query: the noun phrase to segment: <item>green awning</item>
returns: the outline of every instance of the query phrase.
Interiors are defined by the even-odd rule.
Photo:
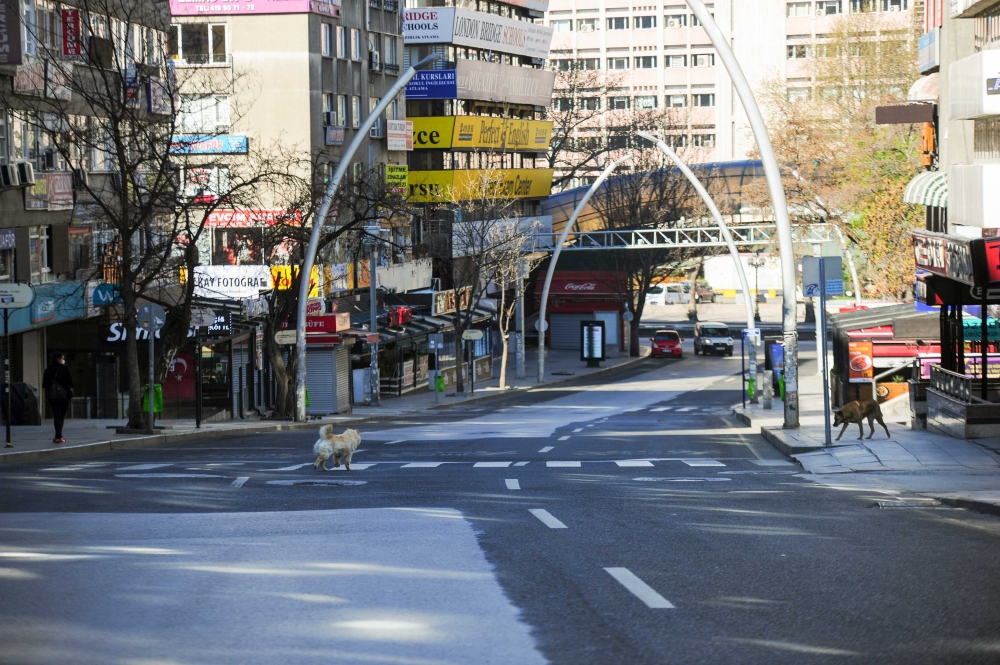
[[[903,196],[903,201],[907,203],[929,206],[948,207],[948,184],[946,171],[926,171],[913,178],[907,186]]]

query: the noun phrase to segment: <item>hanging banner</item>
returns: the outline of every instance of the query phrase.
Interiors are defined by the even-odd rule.
[[[270,270],[274,285],[279,290],[287,290],[291,288],[293,279],[292,266],[271,266]],[[312,269],[308,297],[313,298],[320,297],[319,288],[320,281],[319,274],[319,266],[314,265]],[[297,277],[300,271],[300,266],[294,266],[294,273]]]
[[[170,0],[169,4],[171,16],[249,15],[272,14],[304,14],[311,13],[334,17],[339,17],[341,8],[339,1],[309,0],[258,0],[248,3],[237,2],[224,4],[204,2],[204,0]]]
[[[547,59],[553,33],[552,28],[541,25],[463,8],[443,7],[410,8],[404,11],[403,34],[405,44],[427,44],[436,43],[451,44],[541,59]]]
[[[553,71],[478,61],[459,59],[456,64],[457,92],[457,99],[479,100],[497,103],[523,104],[544,107],[550,106],[554,87],[555,75]]]
[[[82,55],[79,9],[64,9],[61,11],[62,23],[62,55],[65,57],[73,57]]]
[[[23,61],[22,54],[21,29],[19,4],[18,0],[0,0],[0,65],[21,65]]]
[[[550,195],[554,171],[550,169],[508,169],[495,171],[473,170],[411,171],[408,175],[408,201],[416,203],[459,201],[479,199],[483,196],[505,198],[543,198]]]

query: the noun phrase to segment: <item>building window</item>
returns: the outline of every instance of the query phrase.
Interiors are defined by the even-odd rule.
[[[322,56],[332,58],[334,54],[333,33],[333,27],[331,24],[323,23],[321,25],[321,52]]]
[[[635,16],[633,20],[634,29],[651,29],[656,28],[656,16]]]
[[[362,50],[360,29],[355,28],[351,28],[351,59],[360,62]]]
[[[787,51],[787,59],[805,59],[809,57],[810,47],[807,45],[789,45],[786,47]]]
[[[226,24],[191,23],[171,26],[171,56],[181,64],[193,65],[226,63],[228,60],[226,30]]]
[[[346,59],[348,48],[346,39],[345,26],[336,26],[336,38],[337,58]]]
[[[182,95],[180,110],[177,121],[178,130],[182,133],[209,133],[224,132],[228,130],[230,121],[228,96],[220,95]]]
[[[577,19],[577,32],[592,32],[600,30],[600,20],[597,18],[589,18],[585,19]]]
[[[29,55],[35,55],[36,51],[36,43],[35,39],[37,32],[35,6],[34,0],[21,0],[21,32],[22,52]]]
[[[664,137],[664,141],[672,148],[686,148],[688,144],[688,137],[684,134],[669,134]]]
[[[694,134],[692,137],[692,144],[694,147],[711,148],[715,148],[715,134]]]
[[[322,101],[324,117],[324,126],[333,125],[338,124],[336,118],[330,118],[329,114],[335,111],[334,106],[334,95],[331,93],[322,93]]]
[[[811,15],[811,2],[792,2],[787,4],[786,13],[787,17],[807,17]]]
[[[665,16],[665,28],[683,28],[687,26],[687,14],[677,14],[673,15],[669,15]]]
[[[579,99],[579,108],[582,110],[600,110],[600,97],[583,97]]]
[[[38,46],[52,54],[60,53],[61,45],[61,24],[59,12],[39,6],[36,9],[36,42]]]
[[[687,105],[687,94],[674,94],[666,96],[666,105],[671,108],[685,108]]]
[[[554,68],[558,71],[567,72],[572,70],[574,61],[570,59],[557,59],[552,61]]]
[[[9,146],[9,119],[6,109],[0,108],[0,164],[8,164]]]
[[[905,11],[909,9],[909,0],[882,0],[882,10],[890,12],[897,11]]]
[[[389,109],[389,115],[390,119],[397,120],[402,119],[400,112],[400,105],[398,99],[394,99],[390,104]]]
[[[628,17],[613,17],[607,19],[607,30],[629,30],[629,24]]]
[[[187,167],[181,170],[184,186],[183,193],[192,203],[211,204],[217,202],[219,197],[229,190],[229,170],[227,166],[204,165],[196,167]]]
[[[816,10],[818,15],[836,15],[841,13],[841,0],[819,0],[816,4]]]
[[[346,126],[347,118],[347,100],[346,95],[337,95],[337,105],[336,109],[337,113],[337,124],[340,126]]]
[[[693,94],[692,97],[693,106],[698,107],[715,107],[715,93],[701,93],[699,94]]]
[[[800,87],[796,88],[789,88],[787,91],[787,98],[789,102],[793,102],[807,101],[810,97],[810,92],[809,88]]]
[[[607,58],[607,70],[627,70],[629,67],[629,59],[626,57],[620,57],[616,58]]]
[[[876,11],[877,4],[875,0],[850,0],[850,9],[851,13],[871,13]]]
[[[563,97],[556,97],[552,99],[552,107],[554,111],[561,112],[568,112],[572,110],[573,106],[573,102],[571,98]]]
[[[7,283],[13,281],[13,276],[14,250],[10,249],[0,250],[0,282]]]
[[[40,226],[36,227],[29,227],[30,280],[34,285],[51,281],[52,277],[49,260],[51,253],[51,238],[49,226]]]
[[[697,16],[693,15],[691,16],[692,20],[691,25],[694,27],[701,27],[702,25],[699,20]],[[714,13],[710,13],[710,17],[714,20]]]
[[[560,33],[571,32],[573,28],[573,23],[571,19],[561,19],[559,20],[552,20],[550,25],[555,33]]]
[[[629,97],[622,97],[616,96],[614,97],[608,97],[608,110],[627,110],[629,107]]]
[[[640,56],[634,58],[634,63],[635,69],[651,69],[657,67],[657,56]]]
[[[351,100],[352,106],[351,113],[352,117],[351,119],[352,127],[356,129],[360,127],[361,121],[360,114],[361,116],[361,100],[360,96],[352,96]]]
[[[669,55],[665,57],[665,67],[670,68],[683,68],[687,66],[687,55]]]
[[[600,58],[584,58],[576,61],[577,68],[580,70],[600,70]]]
[[[715,65],[714,58],[715,58],[714,54],[697,54],[691,56],[692,60],[692,67],[712,67]]]
[[[637,96],[635,99],[635,109],[653,109],[657,108],[657,96],[653,95],[654,96]]]
[[[394,36],[385,35],[385,63],[388,65],[398,66],[397,38]]]

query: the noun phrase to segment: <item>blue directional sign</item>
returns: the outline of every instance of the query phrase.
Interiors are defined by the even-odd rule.
[[[430,71],[418,71],[414,77],[406,86],[406,98],[411,99],[455,99],[458,95],[456,70],[432,70]]]
[[[169,151],[172,154],[248,154],[248,138],[244,135],[174,135],[172,139]]]

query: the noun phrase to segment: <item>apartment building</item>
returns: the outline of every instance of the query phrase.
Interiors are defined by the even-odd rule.
[[[682,0],[635,0],[552,0],[544,22],[555,30],[550,54],[556,68],[599,69],[615,81],[603,100],[594,101],[607,110],[666,108],[686,109],[687,128],[673,139],[675,147],[684,148],[693,162],[743,160],[754,145],[744,111],[702,25]],[[823,48],[836,21],[847,13],[879,14],[878,33],[902,30],[910,23],[914,0],[717,0],[705,4],[728,39],[753,89],[759,89],[762,82],[775,78],[786,80],[791,97],[809,96],[815,83],[808,60],[825,55]]]

